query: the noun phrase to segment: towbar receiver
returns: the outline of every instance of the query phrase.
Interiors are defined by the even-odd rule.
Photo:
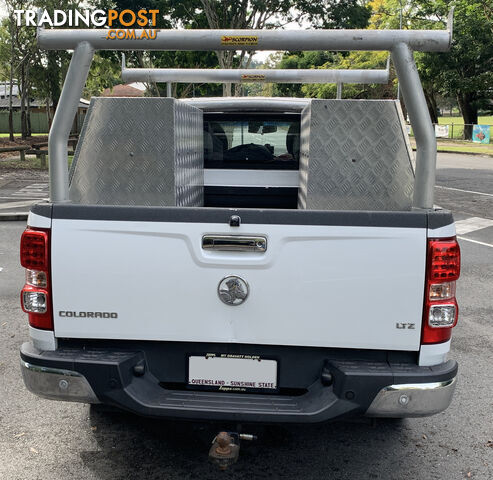
[[[67,162],[67,145],[70,129],[95,50],[174,50],[178,51],[257,50],[303,51],[314,50],[349,51],[357,50],[390,51],[401,86],[402,92],[416,140],[416,169],[413,208],[433,209],[433,194],[436,164],[436,139],[412,51],[441,52],[448,51],[451,45],[453,14],[453,8],[449,13],[446,30],[169,30],[159,29],[153,30],[152,38],[144,38],[143,30],[133,30],[135,37],[112,35],[108,29],[51,29],[37,28],[38,47],[50,50],[73,49],[74,51],[49,136],[50,198],[53,203],[69,201],[69,192]]]

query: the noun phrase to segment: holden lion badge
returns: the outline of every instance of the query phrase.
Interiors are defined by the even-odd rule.
[[[234,306],[242,304],[248,296],[249,292],[249,288],[247,282],[241,278],[236,276],[228,276],[221,280],[218,286],[218,295],[222,302],[228,305]]]

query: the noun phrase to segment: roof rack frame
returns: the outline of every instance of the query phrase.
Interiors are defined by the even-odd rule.
[[[50,199],[53,203],[69,202],[69,188],[67,162],[67,144],[71,126],[89,70],[95,50],[186,50],[205,51],[228,50],[322,50],[341,51],[364,50],[390,50],[416,140],[417,151],[413,207],[429,209],[433,208],[436,161],[436,139],[412,51],[442,52],[450,49],[452,36],[453,8],[448,15],[447,30],[220,30],[155,30],[154,39],[140,38],[144,30],[135,30],[135,38],[111,38],[109,29],[48,29],[38,28],[37,35],[39,48],[58,50],[67,49],[74,50],[49,135]]]
[[[127,68],[125,64],[125,55],[122,53],[122,70],[121,74],[123,81],[128,82],[199,83],[244,83],[253,82],[309,84],[322,83],[369,84],[384,84],[389,82],[389,60],[386,69],[355,69],[351,70],[333,69],[182,69],[160,68]]]

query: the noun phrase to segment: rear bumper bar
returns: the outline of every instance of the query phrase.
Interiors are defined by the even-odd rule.
[[[25,361],[21,359],[21,372],[27,389],[38,396],[49,399],[87,403],[100,403],[90,384],[84,376],[76,371],[57,368],[53,368],[36,365]]]
[[[38,351],[29,342],[21,346],[21,367],[26,387],[33,393],[45,398],[88,403],[106,403],[145,416],[155,417],[230,421],[312,423],[325,421],[348,415],[365,415],[373,417],[408,417],[432,415],[446,409],[450,404],[455,386],[457,364],[454,360],[434,367],[419,367],[415,365],[381,362],[329,360],[322,364],[319,378],[311,384],[302,395],[261,394],[248,393],[244,394],[164,388],[150,370],[144,352],[134,351],[67,349],[50,352]],[[145,366],[136,374],[136,365]]]
[[[455,388],[456,382],[456,377],[450,379],[438,382],[390,385],[381,390],[375,398],[366,412],[366,415],[372,417],[418,417],[432,415],[440,412],[444,410],[450,405]]]

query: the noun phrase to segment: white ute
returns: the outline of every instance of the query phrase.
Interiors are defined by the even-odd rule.
[[[39,30],[38,41],[42,48],[75,49],[50,135],[50,202],[33,205],[21,243],[21,262],[27,273],[20,300],[29,320],[31,341],[21,345],[21,364],[26,388],[45,398],[113,405],[145,416],[266,422],[320,422],[346,415],[405,417],[429,415],[445,410],[453,397],[458,363],[446,359],[458,313],[454,287],[460,272],[460,253],[451,212],[433,208],[436,142],[411,51],[444,51],[450,47],[451,29],[440,31],[247,31],[261,49],[390,50],[417,143],[416,162],[410,148],[399,102],[388,100],[327,100],[260,98],[177,99],[169,98],[92,98],[70,173],[66,169],[66,141],[77,104],[95,49],[233,49],[220,39],[226,35],[246,35],[246,31],[158,31],[155,40],[107,41],[99,30]],[[311,74],[261,71],[264,80],[315,81],[387,81],[389,71]],[[123,79],[179,81],[178,70],[123,69]],[[185,71],[183,77],[215,82],[250,79],[251,72]],[[235,42],[234,49],[252,48]]]

